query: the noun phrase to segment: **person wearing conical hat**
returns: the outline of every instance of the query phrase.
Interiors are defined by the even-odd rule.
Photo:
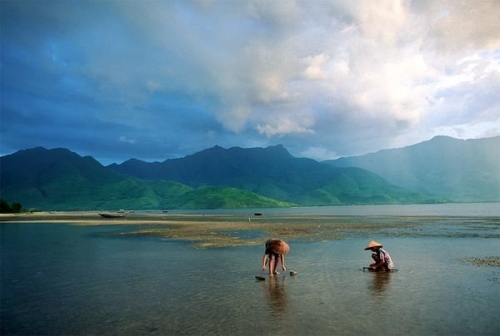
[[[280,261],[281,261],[283,271],[286,271],[285,260],[285,256],[290,250],[289,246],[285,241],[276,238],[272,238],[267,240],[265,246],[265,251],[262,260],[262,273],[266,268],[266,266],[269,260],[269,276],[278,275],[277,268]]]
[[[369,267],[373,270],[379,271],[380,270],[389,270],[395,268],[391,257],[388,252],[383,249],[383,245],[381,243],[374,241],[370,241],[364,250],[370,250],[373,252],[371,256],[374,261]]]

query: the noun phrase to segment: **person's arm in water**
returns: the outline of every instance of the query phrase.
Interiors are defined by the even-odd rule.
[[[268,255],[266,253],[263,255],[262,266],[262,270],[265,270],[266,268],[267,261]]]
[[[371,264],[370,267],[375,270],[376,269],[383,266],[385,262],[384,254],[382,253],[379,254],[375,253],[371,255],[373,256],[372,257],[375,261],[375,263]]]
[[[280,257],[282,266],[282,270],[285,271],[286,271],[285,260],[285,255],[284,254],[280,255]]]
[[[382,266],[383,266],[384,262],[382,261],[384,260],[377,262],[379,263],[374,263],[370,265],[371,268],[375,270],[376,269]]]

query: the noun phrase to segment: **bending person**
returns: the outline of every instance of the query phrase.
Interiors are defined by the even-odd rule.
[[[265,247],[265,251],[262,260],[262,270],[263,272],[266,268],[267,263],[269,263],[269,276],[278,275],[277,268],[279,263],[281,262],[282,271],[286,271],[285,260],[285,256],[290,250],[289,246],[285,241],[276,238],[272,238],[266,241]]]

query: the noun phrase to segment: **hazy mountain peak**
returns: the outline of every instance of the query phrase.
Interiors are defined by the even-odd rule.
[[[500,136],[490,138],[462,140],[446,136],[436,136],[430,140],[410,146],[396,149],[387,149],[374,153],[353,157],[345,157],[335,160],[325,161],[336,167],[358,167],[369,170],[379,175],[391,183],[435,197],[443,197],[456,201],[468,202],[473,201],[500,201],[500,155],[498,155],[500,146]]]

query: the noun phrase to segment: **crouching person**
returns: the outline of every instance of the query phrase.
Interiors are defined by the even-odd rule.
[[[371,256],[374,261],[369,267],[375,271],[381,271],[383,270],[388,271],[394,268],[394,265],[391,257],[388,252],[383,249],[383,245],[375,241],[371,241],[365,248],[365,250],[369,250],[373,252]]]

